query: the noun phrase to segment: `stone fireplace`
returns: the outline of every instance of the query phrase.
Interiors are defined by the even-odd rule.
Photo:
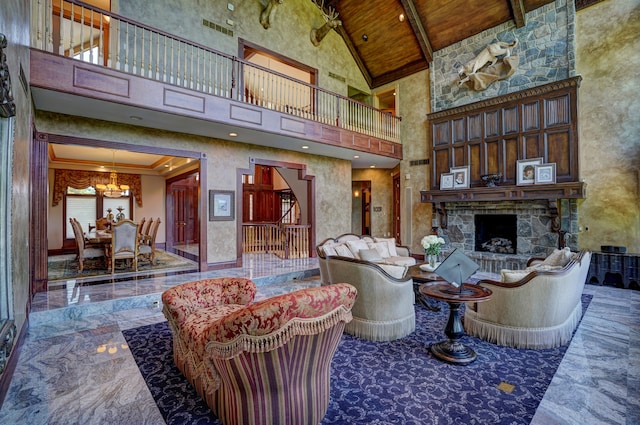
[[[558,247],[559,237],[556,227],[567,229],[569,233],[577,222],[575,202],[567,202],[560,215],[556,205],[547,200],[529,200],[525,201],[479,202],[446,202],[446,227],[439,228],[438,232],[446,241],[447,253],[455,247],[463,251],[480,265],[480,270],[492,273],[499,273],[501,269],[520,269],[526,267],[527,260],[531,257],[544,257]],[[503,252],[509,248],[487,249],[492,245],[509,245],[504,240],[511,242],[512,253]],[[566,242],[573,250],[577,249],[575,238],[570,233]]]

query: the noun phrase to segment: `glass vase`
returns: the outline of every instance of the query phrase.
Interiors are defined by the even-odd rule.
[[[435,254],[426,254],[428,263],[431,268],[435,268],[437,260],[437,255]]]

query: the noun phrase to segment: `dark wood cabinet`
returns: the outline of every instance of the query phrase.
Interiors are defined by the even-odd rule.
[[[470,165],[470,188],[483,187],[482,175],[498,173],[503,174],[499,186],[516,186],[516,169],[518,160],[542,157],[544,163],[556,163],[556,183],[579,182],[578,157],[577,110],[577,91],[581,78],[575,77],[569,79],[428,115],[431,136],[432,168],[430,191],[439,191],[441,173],[449,173],[449,168]]]

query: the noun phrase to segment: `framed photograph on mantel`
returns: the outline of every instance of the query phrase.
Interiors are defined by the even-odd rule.
[[[458,167],[450,167],[450,173],[453,174],[453,185],[454,189],[463,188],[469,188],[469,184],[470,166],[462,166]]]
[[[209,221],[229,221],[235,219],[235,203],[234,199],[235,191],[209,190]]]
[[[535,165],[535,184],[556,184],[556,163],[544,163],[546,164]]]
[[[533,158],[531,159],[517,160],[517,166],[516,173],[517,179],[516,181],[517,185],[527,185],[535,183],[535,166],[543,163],[543,158]]]
[[[454,188],[454,174],[452,173],[442,173],[440,179],[440,190],[450,190]]]

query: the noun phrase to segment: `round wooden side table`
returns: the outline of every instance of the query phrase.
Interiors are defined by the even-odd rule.
[[[448,321],[445,328],[445,333],[449,339],[445,341],[432,344],[430,350],[434,356],[444,361],[455,364],[466,365],[476,360],[477,356],[474,350],[464,345],[460,340],[464,335],[464,331],[459,310],[462,303],[469,302],[480,302],[489,300],[492,295],[491,290],[476,285],[464,284],[460,288],[456,288],[448,283],[442,283],[431,285],[424,285],[420,287],[420,293],[428,297],[445,302],[449,305],[450,309]]]

